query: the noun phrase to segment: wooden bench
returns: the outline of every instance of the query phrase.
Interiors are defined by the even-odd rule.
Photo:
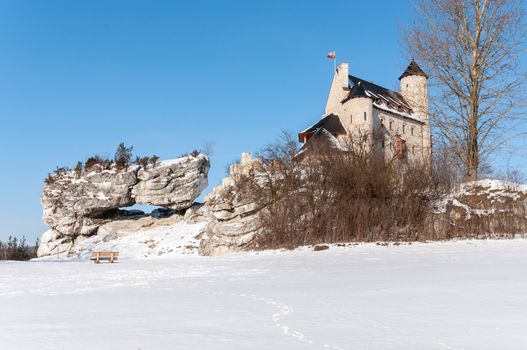
[[[120,252],[114,251],[109,251],[105,252],[92,252],[91,255],[91,260],[98,264],[101,261],[109,261],[110,263],[114,263],[114,261],[118,259],[119,253]]]

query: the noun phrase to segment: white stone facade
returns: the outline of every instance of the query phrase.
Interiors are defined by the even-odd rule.
[[[323,118],[332,114],[337,115],[343,127],[346,131],[345,135],[334,135],[343,143],[350,142],[356,142],[357,136],[369,135],[371,141],[370,146],[383,153],[386,160],[398,159],[405,162],[421,162],[428,164],[431,158],[431,145],[428,106],[427,77],[414,62],[415,66],[411,65],[400,79],[400,92],[392,91],[355,77],[348,75],[348,63],[341,63],[335,71]],[[411,71],[410,67],[415,67],[420,70],[415,74]],[[305,142],[308,138],[303,134],[300,139]],[[401,153],[401,144],[405,144],[403,153]]]

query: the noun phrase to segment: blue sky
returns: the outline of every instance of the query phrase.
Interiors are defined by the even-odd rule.
[[[2,152],[0,179],[0,239],[5,240],[10,235],[25,235],[32,241],[44,231],[39,200],[43,180],[49,172],[62,165],[72,166],[94,153],[111,157],[120,141],[133,146],[135,155],[157,154],[163,159],[175,157],[209,143],[213,145],[212,166],[209,178],[210,187],[218,184],[224,176],[227,165],[238,158],[243,151],[255,151],[276,138],[281,130],[298,131],[316,121],[323,111],[332,73],[332,62],[324,57],[328,51],[336,50],[338,60],[349,61],[351,73],[392,89],[397,88],[397,78],[409,62],[400,46],[399,27],[412,21],[407,1],[346,1],[342,2],[312,1],[54,1],[0,0],[0,145]]]

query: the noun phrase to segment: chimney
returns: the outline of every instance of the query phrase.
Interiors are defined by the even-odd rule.
[[[348,63],[346,62],[341,62],[337,67],[336,73],[338,76],[339,82],[342,88],[346,87],[347,88],[349,84],[348,77]]]

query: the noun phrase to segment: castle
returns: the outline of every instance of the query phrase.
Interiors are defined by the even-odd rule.
[[[303,144],[301,152],[307,150],[312,146],[321,144],[334,150],[345,150],[348,145],[364,140],[368,140],[368,147],[372,147],[377,152],[383,154],[386,160],[398,159],[404,162],[429,164],[431,157],[431,140],[428,107],[427,75],[413,59],[400,78],[400,92],[396,92],[348,74],[348,63],[340,63],[334,74],[323,117],[318,122],[299,133],[299,141]]]

